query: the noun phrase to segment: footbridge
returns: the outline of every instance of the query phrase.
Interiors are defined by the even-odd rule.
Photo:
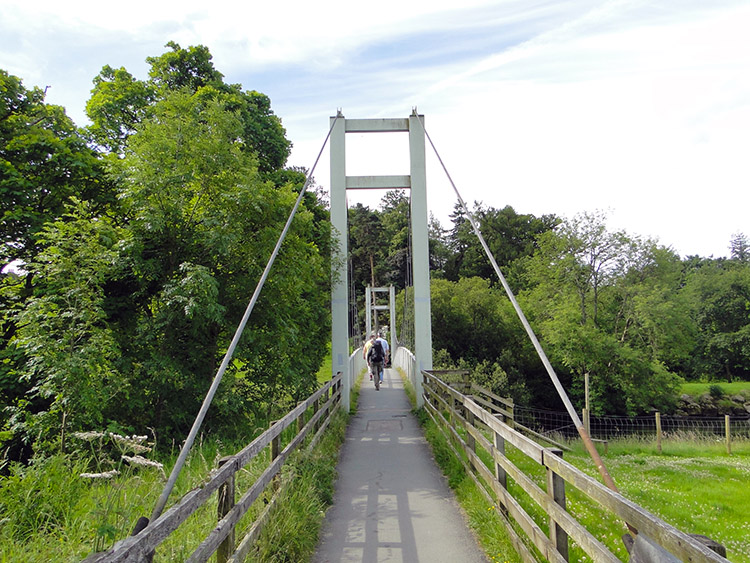
[[[313,562],[567,561],[589,559],[595,561],[726,561],[719,545],[679,530],[622,496],[576,413],[455,185],[456,195],[548,373],[600,474],[594,478],[565,461],[565,445],[543,440],[514,420],[513,403],[457,375],[433,370],[430,299],[425,140],[436,149],[425,128],[425,118],[415,110],[408,117],[392,119],[346,119],[340,111],[331,120],[324,146],[330,141],[331,221],[338,236],[336,254],[347,256],[347,189],[410,189],[414,301],[414,350],[399,343],[391,288],[369,288],[366,296],[367,334],[377,325],[377,314],[383,307],[389,310],[391,362],[379,391],[370,383],[362,348],[352,347],[347,271],[338,272],[331,296],[332,334],[332,378],[239,452],[222,460],[202,485],[176,500],[172,494],[174,485],[277,254],[308,184],[303,188],[171,474],[150,518],[141,518],[130,535],[107,552],[90,555],[88,562],[171,560],[233,562],[257,560],[252,547],[293,482],[283,477],[283,468],[293,455],[309,455],[339,416],[349,420],[340,456],[334,501],[326,516]],[[508,537],[508,553],[486,553],[476,540],[435,461],[414,412],[430,417],[481,496],[499,532]],[[346,171],[346,133],[409,133],[410,174],[405,176],[347,176]],[[188,534],[180,549],[166,548],[189,519],[212,519],[204,537]],[[583,522],[577,518],[581,506],[595,507],[597,523]],[[244,476],[252,465],[255,476],[249,484]],[[385,292],[387,306],[374,297]]]

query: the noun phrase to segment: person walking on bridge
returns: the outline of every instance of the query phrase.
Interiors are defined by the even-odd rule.
[[[366,358],[369,368],[370,366],[371,379],[374,378],[376,390],[379,390],[382,379],[383,366],[386,358],[386,352],[381,339],[377,338],[374,332],[371,335],[370,345],[366,352]]]
[[[368,352],[374,341],[376,337],[375,332],[372,332],[369,339],[366,340],[363,346],[363,359],[367,362],[369,367]],[[370,380],[373,379],[371,371],[370,373]]]
[[[390,365],[390,353],[388,341],[383,337],[383,333],[380,331],[378,331],[377,336],[377,340],[381,342],[384,350],[384,367]],[[381,384],[383,378],[381,373]]]

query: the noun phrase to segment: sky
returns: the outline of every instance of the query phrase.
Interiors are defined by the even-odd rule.
[[[166,42],[207,46],[225,80],[268,95],[294,146],[288,164],[311,169],[328,133],[330,119],[339,109],[346,118],[407,118],[415,107],[424,116],[425,128],[463,200],[497,208],[512,206],[518,213],[551,214],[569,218],[584,212],[606,211],[610,229],[654,240],[684,256],[729,256],[729,242],[736,233],[750,234],[750,0],[428,0],[361,2],[331,0],[257,3],[132,0],[126,4],[96,1],[2,0],[0,7],[0,67],[23,80],[25,87],[48,87],[47,102],[62,105],[77,125],[86,125],[85,108],[94,78],[104,65],[124,67],[137,78],[148,78],[147,57],[163,54]],[[408,147],[406,133],[347,134],[347,175],[408,174]],[[457,198],[432,149],[427,145],[427,207],[446,228]],[[326,190],[330,182],[327,145],[314,172],[316,182]],[[361,202],[376,208],[383,192],[349,192],[349,203]]]

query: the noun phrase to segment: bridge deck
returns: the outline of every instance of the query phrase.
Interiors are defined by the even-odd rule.
[[[351,420],[339,460],[334,504],[327,513],[320,544],[313,559],[316,563],[333,562],[487,562],[487,558],[478,546],[440,470],[436,465],[406,396],[401,379],[394,370],[386,370],[384,383],[378,392],[369,380],[362,383],[357,413]]]

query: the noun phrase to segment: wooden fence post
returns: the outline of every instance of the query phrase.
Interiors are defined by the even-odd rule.
[[[495,465],[495,475],[496,479],[503,489],[507,490],[507,474],[504,468],[496,462]],[[494,444],[496,451],[504,457],[505,455],[505,440],[499,433],[495,432],[494,435]],[[507,508],[502,505],[501,510],[507,515]]]
[[[730,415],[725,415],[725,428],[726,444],[727,454],[731,456],[731,443],[730,420]]]
[[[548,466],[547,471],[547,493],[555,503],[564,509],[566,508],[565,484],[564,479],[555,473]],[[568,548],[568,536],[562,527],[558,525],[551,514],[549,514],[549,537],[558,552],[567,562],[569,557]],[[555,455],[561,458],[563,457],[563,450],[555,448],[548,449]]]
[[[281,434],[279,434],[271,440],[271,451],[270,464],[279,456],[280,450]],[[280,476],[278,473],[273,479],[273,485],[275,490],[278,490],[280,483]],[[275,421],[271,423],[272,427]]]
[[[297,432],[298,434],[302,432],[305,422],[305,411],[303,411],[297,419]],[[299,401],[298,406],[302,403],[300,402]]]
[[[476,442],[474,437],[467,428],[466,441],[467,446],[472,452],[476,453]],[[473,412],[468,409],[469,408],[464,407],[464,413],[466,421],[469,426],[473,427],[475,422],[475,416]]]
[[[662,431],[660,411],[655,413],[656,425],[657,451],[660,455],[662,452]]]
[[[221,485],[218,491],[218,499],[217,516],[219,521],[226,516],[235,505],[235,474],[233,473],[229,479]],[[217,563],[226,563],[233,554],[235,547],[235,526],[219,546],[216,552],[216,559]],[[232,459],[232,456],[225,456],[219,460],[218,465],[219,468]]]
[[[590,420],[589,412],[587,408],[582,409],[582,421],[587,434],[591,435]]]
[[[319,412],[320,406],[319,399],[317,399],[313,401],[313,416]],[[314,431],[317,432],[319,429],[321,425],[321,419],[320,417],[316,423],[315,423],[314,427]]]

